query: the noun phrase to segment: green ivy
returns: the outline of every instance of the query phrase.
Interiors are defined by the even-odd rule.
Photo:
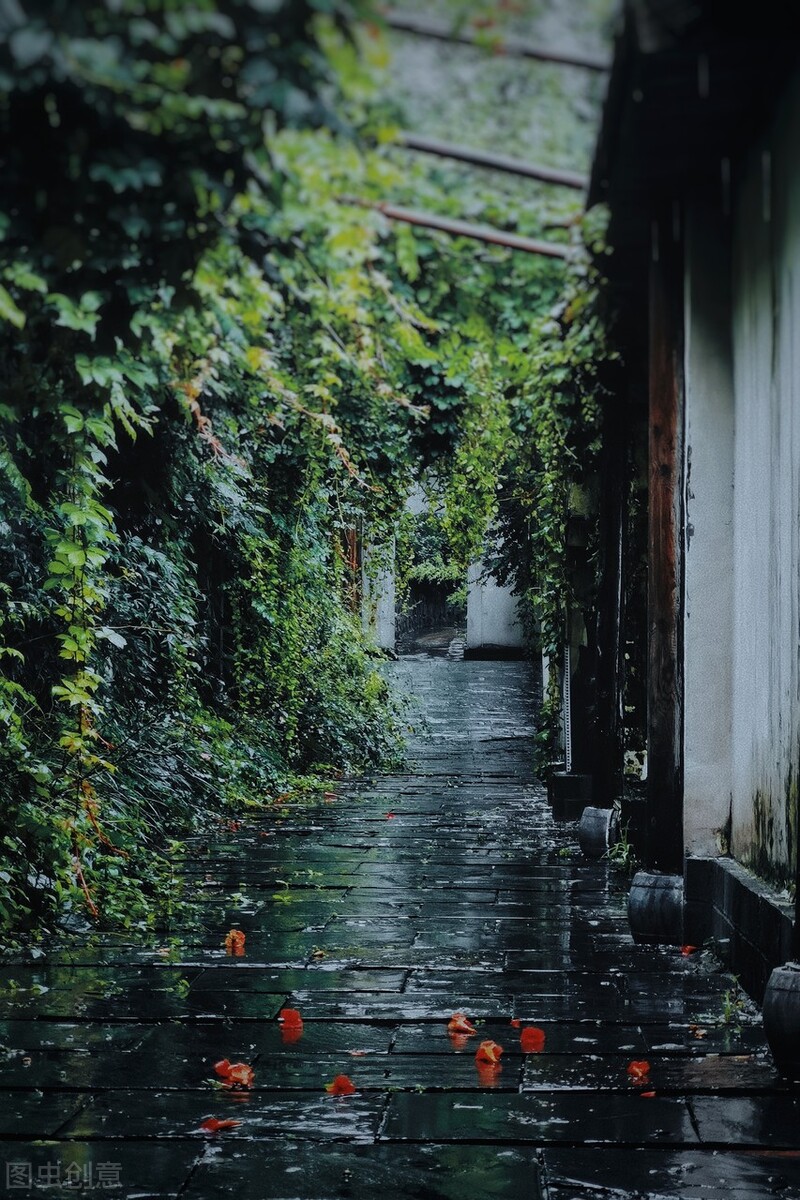
[[[0,196],[0,333],[4,398],[0,407],[0,774],[0,822],[7,860],[0,874],[0,919],[46,927],[65,917],[148,927],[170,903],[170,840],[197,824],[271,802],[299,773],[348,771],[389,759],[397,747],[396,712],[359,613],[360,566],[351,553],[354,542],[406,552],[404,505],[416,479],[432,477],[443,499],[441,572],[456,581],[484,550],[487,527],[505,539],[497,560],[516,581],[543,644],[556,644],[556,614],[565,599],[563,516],[570,483],[592,465],[600,395],[592,359],[606,352],[595,277],[576,247],[574,266],[392,224],[373,206],[386,197],[457,213],[452,175],[419,160],[411,165],[392,141],[401,116],[381,92],[386,47],[374,25],[352,25],[366,8],[339,0],[205,0],[190,7],[172,2],[31,0],[0,13],[0,130],[5,148]],[[525,232],[542,233],[553,209],[488,184],[475,202],[485,220],[523,219]]]

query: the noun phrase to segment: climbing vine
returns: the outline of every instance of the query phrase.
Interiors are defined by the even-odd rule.
[[[411,167],[393,143],[399,116],[374,90],[386,55],[375,25],[353,26],[365,9],[329,0],[264,5],[256,0],[206,0],[188,8],[168,0],[70,3],[30,0],[0,13],[0,122],[4,144],[0,193],[0,330],[3,394],[0,404],[0,771],[0,821],[6,860],[0,875],[0,918],[15,925],[89,920],[153,923],[170,873],[170,839],[201,822],[269,803],[297,773],[342,771],[387,759],[398,743],[392,702],[358,606],[362,570],[357,545],[392,546],[414,481],[426,474],[438,480],[448,571],[454,581],[480,553],[488,526],[526,550],[531,569],[501,557],[547,639],[560,567],[564,475],[575,454],[591,448],[596,412],[587,393],[563,398],[552,383],[576,355],[587,380],[592,339],[577,289],[552,338],[547,323],[565,280],[563,264],[390,224],[374,206],[387,195],[456,211],[449,180],[419,161]],[[518,199],[485,192],[486,218],[511,221]],[[525,231],[541,233],[546,214],[533,204]]]

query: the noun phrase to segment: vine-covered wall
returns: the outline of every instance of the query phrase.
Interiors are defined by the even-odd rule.
[[[379,31],[329,1],[265,6],[257,0],[207,0],[190,8],[164,0],[83,3],[31,1],[3,9],[0,92],[3,155],[0,191],[0,657],[0,808],[4,854],[0,878],[0,919],[42,925],[70,914],[125,924],[154,921],[168,880],[170,845],[194,822],[269,803],[298,772],[344,770],[383,759],[396,744],[392,704],[354,601],[359,586],[347,544],[354,529],[367,527],[373,544],[391,545],[413,480],[433,468],[444,482],[444,524],[455,562],[467,567],[506,494],[526,531],[516,577],[543,629],[560,599],[564,491],[557,472],[593,446],[597,414],[587,356],[596,349],[591,282],[576,236],[572,291],[557,319],[547,318],[565,281],[563,264],[388,224],[372,204],[421,196],[446,211],[456,202],[447,180],[425,163],[408,164],[394,151],[387,103],[368,99],[382,51]],[[536,234],[552,212],[531,203],[524,226]],[[504,220],[523,213],[514,197],[500,201]]]

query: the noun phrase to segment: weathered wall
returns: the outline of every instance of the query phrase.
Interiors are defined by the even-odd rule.
[[[684,788],[684,846],[686,854],[713,856],[726,850],[731,801],[731,736],[733,681],[732,655],[733,621],[734,402],[731,345],[729,222],[721,221],[718,204],[697,202],[687,212],[685,297],[684,628],[684,733],[683,756]]]
[[[381,564],[376,570],[370,563],[370,548],[366,544],[363,549],[362,590],[362,626],[380,649],[391,651],[395,650],[396,634],[396,588],[393,562],[385,565]]]
[[[522,626],[518,616],[516,596],[512,596],[510,587],[501,586],[492,578],[483,579],[483,565],[479,563],[471,567],[468,580],[467,623],[467,646],[469,650],[487,647],[519,648],[523,646]]]
[[[793,876],[797,812],[797,780],[800,733],[800,636],[798,626],[798,595],[800,591],[800,185],[800,87],[795,85],[779,106],[772,124],[750,154],[736,195],[733,261],[733,356],[735,391],[733,677],[732,732],[732,852],[743,862],[781,883]]]

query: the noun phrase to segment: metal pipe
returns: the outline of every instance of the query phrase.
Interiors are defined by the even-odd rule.
[[[547,49],[518,38],[499,39],[488,44],[486,35],[467,30],[454,30],[446,24],[398,10],[388,9],[382,14],[385,22],[390,28],[419,36],[453,43],[473,45],[488,49],[493,53],[516,57],[522,57],[555,64],[577,67],[598,72],[608,72],[610,65],[607,60],[593,55]]]
[[[380,212],[390,219],[422,227],[434,229],[456,236],[462,236],[483,242],[542,256],[565,259],[571,254],[569,245],[546,242],[489,227],[391,204],[387,202],[373,202],[343,195],[338,202],[373,209]]]
[[[577,172],[530,163],[507,156],[452,143],[406,131],[400,131],[396,141],[405,148],[455,160],[575,189],[584,190],[588,187],[588,177]]]
[[[572,769],[572,731],[571,708],[571,650],[569,638],[569,626],[567,626],[567,636],[565,641],[564,654],[563,710],[564,722],[565,766],[565,772],[570,773]]]

